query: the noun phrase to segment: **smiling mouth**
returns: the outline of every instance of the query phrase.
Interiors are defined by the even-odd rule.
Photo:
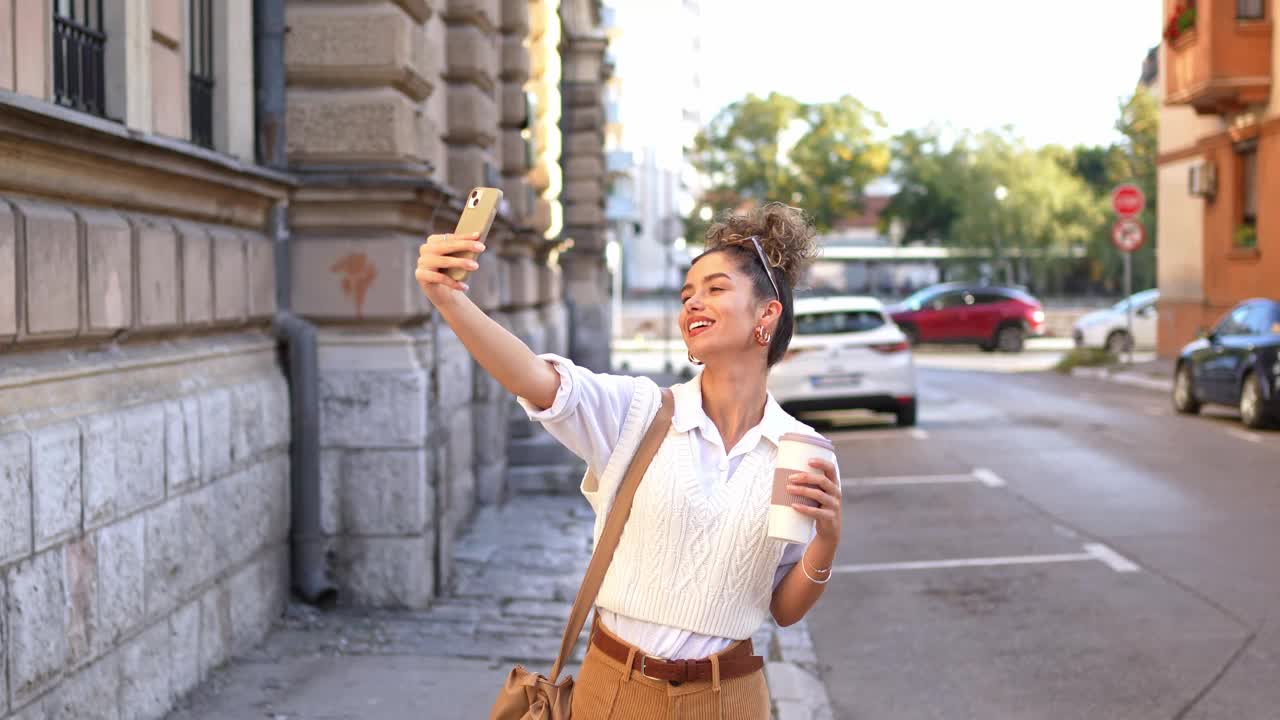
[[[698,320],[688,324],[688,332],[691,337],[698,335],[713,325],[714,321],[704,320]]]

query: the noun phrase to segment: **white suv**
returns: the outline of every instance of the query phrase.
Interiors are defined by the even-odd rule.
[[[1159,299],[1159,290],[1153,289],[1137,293],[1109,308],[1089,313],[1079,318],[1073,328],[1074,343],[1078,347],[1102,348],[1117,355],[1128,350],[1135,339],[1137,348],[1151,348],[1155,347],[1158,322],[1157,304]],[[1133,304],[1133,341],[1129,337],[1126,314],[1129,303]]]
[[[916,423],[917,410],[915,373],[911,348],[905,335],[887,315],[880,301],[873,297],[802,298],[795,302],[795,331],[787,354],[770,372],[769,389],[777,402],[790,412],[848,409],[866,409],[895,414],[899,426],[910,426]]]

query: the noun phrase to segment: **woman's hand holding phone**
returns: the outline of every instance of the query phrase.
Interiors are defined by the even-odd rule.
[[[468,274],[478,268],[478,262],[470,257],[458,256],[464,253],[473,253],[477,255],[485,250],[485,245],[479,241],[480,232],[462,235],[448,234],[431,235],[420,248],[415,277],[428,299],[435,305],[448,298],[452,291],[466,292],[469,288],[467,284],[449,277],[448,271],[456,269]]]

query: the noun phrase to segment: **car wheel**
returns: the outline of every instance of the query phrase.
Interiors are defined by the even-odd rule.
[[[979,349],[983,352],[994,352],[997,348],[993,343],[989,342],[983,342],[978,345]]]
[[[995,339],[995,345],[1001,352],[1013,353],[1022,352],[1024,344],[1024,332],[1022,328],[1015,325],[1008,325],[998,329]]]
[[[919,331],[915,326],[907,324],[900,326],[900,329],[904,335],[909,345],[913,347],[919,345]]]
[[[1173,392],[1173,402],[1176,412],[1187,414],[1197,414],[1201,408],[1201,402],[1196,398],[1192,384],[1190,368],[1188,364],[1184,364],[1179,367],[1175,376]]]
[[[1120,355],[1130,350],[1132,345],[1132,341],[1127,331],[1121,330],[1117,330],[1109,334],[1105,343],[1105,348],[1107,352],[1113,355]]]
[[[1240,395],[1239,409],[1244,424],[1251,429],[1262,429],[1270,426],[1272,420],[1264,407],[1259,381],[1252,372],[1245,375]]]
[[[900,427],[908,427],[915,426],[917,422],[917,404],[915,398],[901,405],[899,409],[896,413],[896,424]]]

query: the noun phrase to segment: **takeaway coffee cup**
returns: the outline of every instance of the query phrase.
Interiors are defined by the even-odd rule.
[[[802,503],[815,508],[819,502],[810,498],[792,495],[787,492],[790,476],[798,472],[817,473],[817,469],[809,465],[810,459],[823,459],[835,463],[834,445],[824,438],[816,435],[798,433],[788,433],[780,436],[771,504],[768,521],[768,537],[796,543],[807,543],[811,539],[814,529],[815,520],[790,507],[792,503]]]

